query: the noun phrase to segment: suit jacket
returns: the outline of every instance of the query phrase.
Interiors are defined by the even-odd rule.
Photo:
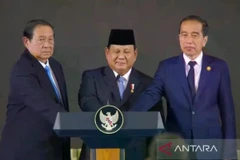
[[[53,127],[57,112],[63,112],[68,111],[68,102],[66,84],[62,68],[59,62],[57,62],[54,58],[50,58],[49,62],[57,80],[61,94],[63,102],[59,102],[55,93],[52,85],[45,70],[39,62],[26,50],[25,51],[13,67],[10,78],[10,91],[8,101],[6,122],[2,134],[2,138],[0,144],[0,159],[5,160],[25,160],[29,159],[40,160],[70,160],[70,142],[68,138],[59,138],[53,131]]]
[[[180,134],[183,138],[190,139],[192,138],[197,139],[230,139],[234,140],[236,137],[235,118],[235,114],[230,81],[229,71],[226,62],[220,59],[204,54],[203,57],[199,85],[194,101],[192,101],[191,95],[185,71],[185,62],[182,55],[167,59],[160,62],[153,81],[149,87],[143,94],[131,109],[133,111],[143,111],[147,110],[152,106],[163,96],[166,98],[168,104],[167,109],[166,130],[170,132],[175,132]],[[223,152],[226,159],[230,159],[236,156],[235,141],[225,141],[225,145],[223,149]]]
[[[148,86],[152,82],[152,78],[137,70],[133,68],[132,69],[126,89],[125,88],[123,99],[121,100],[116,78],[111,68],[107,66],[108,67],[103,67],[91,70],[84,71],[82,75],[82,82],[79,91],[78,99],[79,101],[79,105],[82,111],[97,111],[101,107],[105,105],[109,102],[109,104],[119,107],[123,111],[128,111],[132,105],[137,99],[140,95]],[[142,147],[134,147],[131,155],[128,154],[128,150],[130,154],[130,149],[126,149],[126,160],[131,159],[130,155],[131,156],[135,155],[140,154],[144,151],[146,154],[146,150],[141,150]],[[83,144],[82,150],[80,158],[82,160],[89,160],[89,150],[86,150],[85,144]],[[161,100],[155,106],[150,109],[152,111],[163,111]],[[131,93],[131,84],[134,84],[134,93]],[[143,145],[139,140],[139,144],[133,144],[136,146],[141,146]],[[134,158],[139,158],[137,157],[131,157]]]

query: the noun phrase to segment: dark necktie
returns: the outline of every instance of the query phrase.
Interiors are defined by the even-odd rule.
[[[194,67],[197,63],[195,61],[191,61],[187,64],[190,66],[190,71],[189,69],[188,76],[187,77],[191,93],[192,97],[193,102],[194,101],[196,92],[195,85],[195,77],[194,79],[195,76],[194,71]]]

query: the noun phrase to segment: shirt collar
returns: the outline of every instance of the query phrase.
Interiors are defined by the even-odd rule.
[[[197,65],[201,66],[202,65],[202,61],[203,53],[202,50],[200,54],[194,61],[196,61]],[[188,57],[187,57],[185,53],[183,53],[183,57],[185,62],[186,67],[190,61],[193,61]]]
[[[49,61],[48,59],[46,63],[44,63],[40,61],[39,62],[43,67],[44,68],[47,66],[49,66],[50,68]]]
[[[132,68],[130,69],[129,70],[125,75],[121,76],[124,77],[124,78],[127,82],[129,79],[129,78]],[[119,74],[115,71],[113,70],[115,76],[116,78]]]

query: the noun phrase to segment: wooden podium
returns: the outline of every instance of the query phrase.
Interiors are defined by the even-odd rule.
[[[125,160],[125,156],[124,149],[114,149],[111,148],[107,149],[91,149],[90,152],[90,160]]]
[[[130,144],[134,138],[143,137],[151,137],[164,131],[164,128],[161,116],[159,112],[122,112],[124,117],[124,124],[121,129],[117,132],[113,134],[105,134],[99,131],[96,127],[94,121],[95,112],[78,112],[74,113],[64,112],[59,112],[57,115],[54,126],[54,130],[56,134],[60,137],[78,137],[82,139],[86,145],[90,148],[91,160],[125,160],[125,150]]]

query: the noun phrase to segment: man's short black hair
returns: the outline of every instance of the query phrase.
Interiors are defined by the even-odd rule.
[[[40,19],[35,19],[28,21],[23,32],[23,36],[26,37],[31,40],[33,38],[33,34],[34,30],[36,27],[41,25],[42,26],[48,26],[52,28],[52,30],[54,29],[52,25],[48,22],[46,20]]]
[[[179,27],[179,33],[180,35],[181,25],[184,21],[191,21],[189,20],[193,21],[197,21],[201,23],[202,25],[202,32],[204,37],[207,36],[208,36],[208,32],[209,28],[207,21],[200,17],[196,15],[190,15],[186,17],[181,20]]]

